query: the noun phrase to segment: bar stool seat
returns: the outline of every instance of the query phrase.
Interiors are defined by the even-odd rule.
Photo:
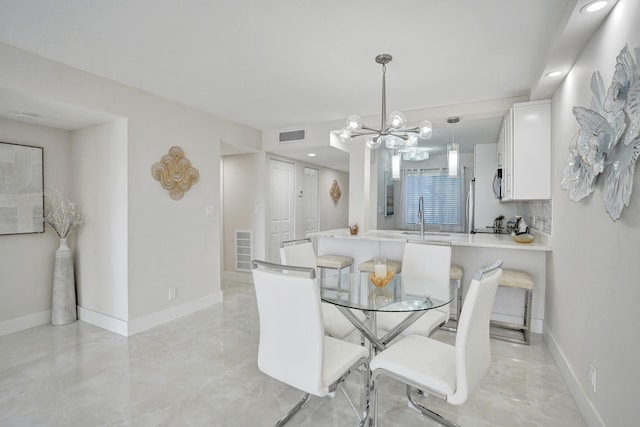
[[[402,265],[401,261],[390,260],[387,259],[386,262],[387,269],[395,274],[401,273]],[[374,272],[374,259],[370,259],[359,264],[358,269],[361,272]]]
[[[324,255],[316,255],[316,266],[320,272],[320,279],[325,279],[325,269],[336,270],[338,275],[337,288],[338,292],[342,292],[342,285],[341,281],[342,277],[342,269],[347,268],[351,271],[351,267],[353,263],[353,258],[349,256],[330,254],[326,254]]]
[[[463,269],[460,267],[456,265],[452,265],[451,267],[450,274],[450,279],[453,280],[461,280],[462,278],[463,273]]]
[[[317,255],[316,258],[316,266],[319,268],[324,268],[340,270],[347,267],[351,266],[353,262],[353,258],[348,256],[338,255]]]
[[[525,299],[523,319],[523,324],[497,321],[491,320],[491,326],[501,328],[519,331],[523,333],[524,338],[520,339],[508,336],[498,334],[492,331],[491,336],[493,338],[529,345],[530,339],[531,314],[532,308],[532,294],[534,287],[534,282],[532,276],[527,272],[516,270],[503,269],[503,273],[499,281],[499,286],[525,290]]]

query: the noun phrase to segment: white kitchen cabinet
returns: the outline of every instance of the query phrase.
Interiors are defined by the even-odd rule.
[[[502,164],[503,173],[502,183],[503,201],[518,200],[539,200],[550,199],[550,168],[551,164],[550,157],[551,144],[550,139],[550,100],[519,103],[514,104],[504,119],[501,131],[503,137],[498,143],[504,145],[497,150],[502,153],[503,159],[499,160]]]

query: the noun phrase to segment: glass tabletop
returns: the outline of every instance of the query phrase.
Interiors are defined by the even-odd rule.
[[[395,275],[386,286],[376,287],[370,279],[370,273],[364,272],[360,273],[345,273],[340,276],[336,275],[327,276],[320,280],[321,294],[322,301],[336,305],[366,311],[393,312],[408,312],[423,311],[442,306],[451,302],[454,294],[451,283],[439,283],[423,277],[413,277],[400,274]],[[340,282],[340,289],[337,288]]]

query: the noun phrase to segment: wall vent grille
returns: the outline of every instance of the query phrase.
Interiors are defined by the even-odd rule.
[[[303,141],[306,139],[306,132],[304,128],[299,130],[295,130],[280,132],[279,135],[279,143],[289,143]]]
[[[252,248],[252,232],[249,230],[236,230],[235,232],[236,240],[235,238],[236,246],[236,271],[242,271],[251,272]]]

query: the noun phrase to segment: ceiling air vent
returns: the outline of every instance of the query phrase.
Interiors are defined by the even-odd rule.
[[[279,143],[288,143],[304,141],[306,136],[305,128],[298,130],[284,131],[279,133]]]

